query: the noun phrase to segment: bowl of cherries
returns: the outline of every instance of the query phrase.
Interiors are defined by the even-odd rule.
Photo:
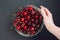
[[[26,37],[30,37],[35,35],[39,33],[40,32],[41,32],[42,27],[43,29],[43,18],[40,12],[32,7],[31,6],[27,6],[25,7],[24,7],[20,9],[18,9],[14,14],[16,15],[12,17],[14,18],[14,19],[12,23],[13,25],[14,30],[19,34]]]

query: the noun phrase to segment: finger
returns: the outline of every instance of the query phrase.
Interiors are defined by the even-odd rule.
[[[43,6],[39,6],[41,7],[41,13],[44,18],[46,18],[46,14],[45,10]]]
[[[47,16],[48,15],[52,15],[50,11],[45,7],[44,8]]]

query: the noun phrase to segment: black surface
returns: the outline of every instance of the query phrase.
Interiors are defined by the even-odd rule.
[[[45,27],[42,29],[44,30],[40,31],[42,32],[37,35],[33,37],[28,38],[21,36],[14,31],[10,29],[11,27],[11,19],[10,18],[13,11],[17,9],[15,8],[18,8],[20,6],[32,4],[37,6],[42,5],[44,5],[46,7],[52,12],[55,24],[58,26],[60,26],[60,17],[59,19],[60,15],[59,12],[60,14],[60,8],[59,10],[60,5],[59,4],[59,0],[0,0],[0,40],[57,40],[57,38],[53,35],[47,31]]]

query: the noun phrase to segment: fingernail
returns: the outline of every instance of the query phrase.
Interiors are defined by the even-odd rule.
[[[43,6],[41,4],[40,8],[42,9]]]

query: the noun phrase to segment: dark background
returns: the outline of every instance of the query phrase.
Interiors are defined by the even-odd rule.
[[[46,28],[44,27],[41,32],[37,35],[33,37],[27,38],[20,35],[15,32],[16,31],[11,30],[11,19],[10,18],[13,11],[17,9],[15,8],[18,8],[20,6],[28,5],[32,4],[38,7],[41,5],[45,6],[46,7],[52,12],[54,21],[57,26],[60,26],[60,1],[58,0],[0,0],[0,40],[57,40],[57,38],[46,30]]]

